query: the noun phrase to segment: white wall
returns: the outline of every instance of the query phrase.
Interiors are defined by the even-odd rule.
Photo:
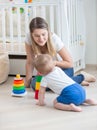
[[[86,64],[96,64],[97,66],[97,0],[84,0],[85,10],[86,24],[86,58],[85,56],[86,60]]]

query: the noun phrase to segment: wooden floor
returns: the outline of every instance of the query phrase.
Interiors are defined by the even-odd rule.
[[[36,103],[37,102],[34,98],[34,93],[31,89],[27,89],[27,95],[24,97],[12,97],[11,95],[13,83],[13,78],[15,77],[8,77],[8,79],[5,83],[0,85],[0,130],[60,130],[76,130],[97,130],[97,106],[81,106],[83,110],[82,112],[70,112],[57,110],[53,108],[53,103],[52,105],[53,100],[57,95],[51,92],[47,92],[46,95],[46,106],[42,107],[37,106]],[[86,87],[87,97],[96,99],[97,101],[97,80],[95,83],[91,83],[89,87]],[[96,67],[90,68],[92,67],[89,67],[85,70],[88,72],[96,76],[97,79],[97,69]]]

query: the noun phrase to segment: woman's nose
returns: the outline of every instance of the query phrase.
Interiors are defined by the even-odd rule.
[[[43,40],[43,36],[41,36],[40,35],[39,40]]]

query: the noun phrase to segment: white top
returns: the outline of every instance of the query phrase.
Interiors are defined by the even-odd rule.
[[[57,52],[61,50],[64,46],[64,45],[61,39],[54,33],[52,35],[52,41],[55,47],[56,51]],[[31,33],[27,33],[25,40],[25,43],[29,45],[33,44],[32,41],[30,34]]]
[[[58,67],[55,67],[53,71],[48,74],[44,76],[43,77],[40,84],[42,88],[43,87],[47,87],[51,89],[51,90],[57,94],[60,94],[62,90],[66,87],[75,83],[75,81],[74,81],[63,72],[63,70]]]

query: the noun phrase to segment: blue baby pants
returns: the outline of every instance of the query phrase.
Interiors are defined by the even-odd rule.
[[[80,85],[76,83],[74,84],[73,84],[63,89],[61,93],[57,98],[57,100],[59,103],[68,104],[72,103],[76,105],[79,105],[83,103],[86,99],[86,93],[84,88]]]

